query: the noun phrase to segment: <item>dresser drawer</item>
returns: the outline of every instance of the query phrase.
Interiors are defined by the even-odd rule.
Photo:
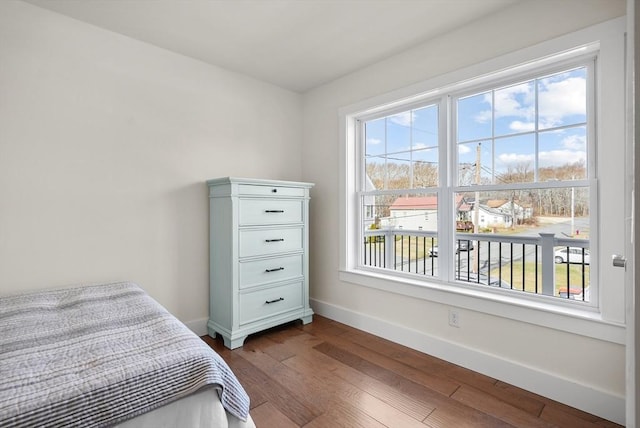
[[[248,261],[241,261],[239,264],[239,288],[242,289],[273,282],[289,280],[302,277],[303,255],[301,254]]]
[[[303,308],[303,284],[299,282],[259,290],[247,293],[241,293],[239,297],[239,322],[241,325],[273,316],[290,311]]]
[[[303,223],[303,200],[261,199],[239,199],[239,222],[240,226],[247,225],[288,224],[295,223]]]
[[[239,257],[248,257],[281,253],[302,250],[303,240],[303,227],[296,228],[262,229],[244,229],[239,232]]]
[[[270,196],[277,197],[277,196],[298,197],[303,197],[306,191],[302,188],[281,186],[273,185],[275,186],[257,185],[241,185],[238,186],[238,193],[241,195]]]

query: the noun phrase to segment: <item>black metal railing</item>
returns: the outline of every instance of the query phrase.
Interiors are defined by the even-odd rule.
[[[517,236],[486,234],[456,233],[450,253],[452,257],[448,259],[454,264],[452,271],[456,282],[488,286],[535,294],[541,294],[575,300],[589,301],[590,267],[589,241],[584,239],[560,238],[552,234],[544,233],[537,236]],[[367,230],[364,235],[364,266],[388,269],[430,277],[440,277],[441,266],[446,266],[438,260],[443,256],[438,245],[437,232],[394,229]]]

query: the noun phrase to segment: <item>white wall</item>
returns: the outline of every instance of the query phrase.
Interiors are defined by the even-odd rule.
[[[391,58],[308,92],[304,97],[304,180],[316,183],[311,210],[311,295],[317,312],[398,341],[536,391],[619,422],[624,422],[625,377],[624,372],[625,350],[622,344],[565,332],[470,310],[460,310],[461,328],[453,330],[448,324],[448,306],[428,299],[417,299],[387,291],[354,284],[340,279],[339,239],[328,231],[340,231],[340,163],[339,110],[405,87],[619,16],[625,13],[625,1],[589,0],[525,1],[524,2]],[[413,292],[405,287],[406,295]]]
[[[300,95],[67,18],[22,2],[4,1],[0,3],[0,293],[118,280],[134,280],[185,323],[208,317],[208,194],[205,179],[228,175],[293,180],[301,179],[301,99]]]

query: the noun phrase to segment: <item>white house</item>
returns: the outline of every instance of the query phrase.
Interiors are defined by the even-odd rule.
[[[479,228],[504,227],[511,227],[513,222],[511,213],[506,213],[498,209],[492,208],[487,205],[483,205],[479,205],[478,224]],[[472,219],[474,217],[472,214]]]
[[[533,217],[533,208],[529,205],[523,204],[519,201],[501,199],[499,200],[487,200],[486,205],[489,209],[493,209],[510,216],[514,218],[516,222],[522,222]]]
[[[390,207],[390,216],[384,220],[388,225],[400,229],[420,230],[437,231],[437,197],[433,196],[425,196],[423,197],[401,197],[396,199]]]
[[[415,230],[436,231],[438,223],[437,218],[438,200],[436,196],[404,196],[395,199],[389,208],[389,217],[381,219],[381,225],[391,227],[402,229]],[[467,215],[466,212],[470,207],[463,196],[456,197],[456,204],[460,220],[466,220]]]

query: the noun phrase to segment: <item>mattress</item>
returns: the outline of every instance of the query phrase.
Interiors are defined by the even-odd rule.
[[[245,422],[225,410],[214,388],[204,388],[197,392],[149,412],[114,426],[114,428],[214,428],[256,428],[250,414]]]

